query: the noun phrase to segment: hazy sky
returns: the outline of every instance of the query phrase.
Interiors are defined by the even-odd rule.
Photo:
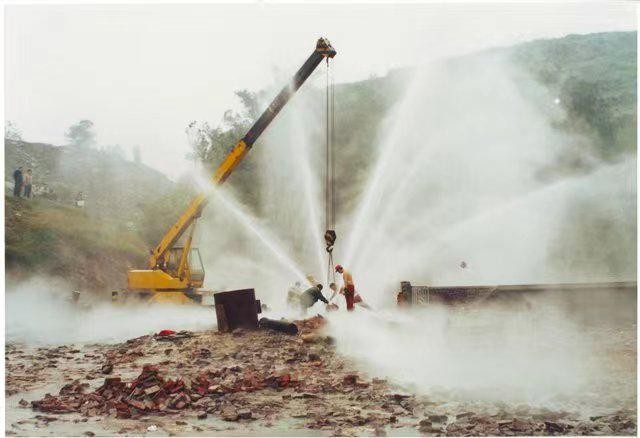
[[[219,121],[225,109],[238,106],[233,91],[244,88],[255,90],[272,84],[276,77],[290,76],[310,54],[319,35],[328,37],[339,52],[334,64],[337,82],[352,81],[386,73],[390,68],[424,63],[434,58],[535,39],[569,34],[636,29],[636,6],[628,2],[547,4],[543,3],[473,3],[381,5],[341,4],[307,5],[269,4],[241,5],[207,4],[185,5],[51,5],[7,6],[5,12],[5,116],[22,130],[24,140],[64,144],[65,128],[84,117],[95,121],[99,144],[140,145],[144,162],[174,178],[191,166],[184,157],[189,149],[184,129],[191,120]]]

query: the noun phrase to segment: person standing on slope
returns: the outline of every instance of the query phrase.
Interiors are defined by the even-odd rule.
[[[14,171],[13,175],[14,179],[14,196],[16,197],[20,197],[21,195],[22,188],[23,184],[23,176],[22,167],[19,167],[18,169]]]
[[[29,168],[24,176],[24,197],[27,198],[31,198],[32,190],[32,170],[30,169]]]

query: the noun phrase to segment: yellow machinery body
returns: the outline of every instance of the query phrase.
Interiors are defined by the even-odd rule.
[[[150,302],[184,304],[203,301],[203,296],[213,292],[201,290],[204,282],[204,270],[198,249],[191,246],[196,222],[208,201],[207,196],[203,193],[196,196],[150,254],[147,269],[128,270],[128,283],[126,295],[137,295]],[[218,167],[212,178],[212,185],[222,185],[247,154],[256,141],[294,94],[322,61],[333,57],[337,54],[327,39],[321,37],[317,42],[315,49],[299,70],[295,74],[291,83],[283,88],[252,126],[246,134],[233,148]],[[188,232],[181,248],[175,245]]]

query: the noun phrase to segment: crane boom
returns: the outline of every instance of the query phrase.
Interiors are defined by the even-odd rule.
[[[255,122],[245,135],[235,146],[218,167],[212,178],[212,183],[216,185],[223,184],[242,160],[260,136],[287,103],[293,95],[303,84],[323,59],[333,58],[337,53],[326,38],[320,38],[317,42],[315,50],[295,74],[291,83],[285,86]],[[189,227],[200,215],[208,200],[206,194],[202,193],[194,198],[187,208],[167,232],[151,253],[149,260],[149,268],[153,269],[162,261],[168,250],[172,248]]]

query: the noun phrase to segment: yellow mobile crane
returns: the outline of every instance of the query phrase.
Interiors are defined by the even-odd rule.
[[[202,193],[193,199],[187,208],[150,253],[147,269],[128,270],[128,292],[138,293],[152,301],[183,304],[202,301],[202,292],[197,290],[203,286],[205,273],[198,248],[192,247],[192,242],[196,219],[199,218],[208,201],[206,194]],[[254,143],[323,59],[329,60],[335,56],[336,52],[327,39],[320,37],[313,52],[294,76],[292,82],[284,87],[245,135],[235,146],[218,167],[212,178],[212,184],[217,185],[224,183],[252,147]],[[176,246],[179,239],[189,231],[182,246]]]

